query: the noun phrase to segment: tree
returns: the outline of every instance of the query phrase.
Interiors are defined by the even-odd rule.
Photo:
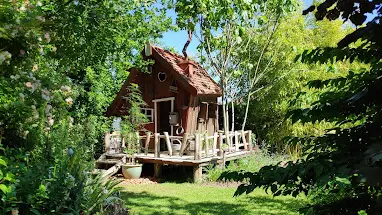
[[[243,80],[235,89],[240,92],[239,98],[252,94],[248,108],[248,118],[245,129],[251,129],[256,132],[258,141],[264,141],[270,146],[275,149],[284,150],[286,146],[282,143],[282,139],[288,135],[296,135],[301,136],[316,129],[321,130],[328,126],[322,126],[318,123],[313,125],[304,126],[300,124],[291,124],[289,120],[284,117],[289,107],[289,103],[296,94],[301,91],[307,92],[307,95],[312,95],[314,90],[310,90],[305,85],[308,81],[316,79],[327,79],[345,75],[349,67],[355,66],[355,63],[342,62],[338,62],[319,65],[306,64],[299,62],[295,62],[294,58],[305,49],[312,49],[319,46],[335,46],[352,28],[344,27],[340,20],[333,22],[326,20],[319,23],[315,23],[309,18],[306,19],[299,14],[302,10],[297,11],[285,16],[280,22],[269,45],[268,50],[263,56],[257,74],[254,69],[245,71],[243,75],[239,78]],[[257,50],[261,50],[266,42],[266,34],[258,33],[253,36],[250,49]],[[241,99],[236,106],[236,112],[237,126],[243,126],[239,123],[244,121],[246,110],[245,99]],[[236,57],[244,59],[241,61],[256,62],[259,60],[259,52],[252,51],[252,55],[250,56],[243,54]],[[249,90],[248,83],[251,83],[246,74],[250,72],[252,77],[259,77],[255,86]],[[297,104],[304,108],[305,101]],[[322,70],[332,71],[322,74]],[[330,38],[325,36],[330,34]]]
[[[229,132],[228,111],[228,103],[230,99],[228,91],[233,75],[240,75],[237,66],[242,62],[235,62],[233,57],[239,54],[239,50],[248,50],[248,42],[243,42],[242,37],[244,33],[251,27],[255,27],[261,22],[263,22],[265,12],[272,14],[281,14],[292,9],[293,5],[290,0],[284,1],[252,1],[242,0],[234,1],[226,0],[222,1],[206,0],[200,1],[196,0],[190,1],[180,0],[175,3],[175,9],[177,13],[177,23],[180,28],[191,31],[195,37],[199,40],[200,44],[198,48],[207,64],[212,73],[218,77],[220,85],[222,89],[222,99],[223,117],[224,131],[227,136]]]
[[[304,157],[296,162],[289,162],[286,167],[274,166],[263,167],[258,173],[226,173],[224,178],[249,179],[249,183],[240,185],[235,194],[249,193],[259,186],[270,191],[275,195],[286,195],[291,194],[295,196],[302,192],[306,193],[313,192],[318,197],[313,205],[309,205],[302,211],[306,213],[325,214],[357,214],[360,210],[374,215],[381,211],[381,157],[382,123],[381,100],[379,95],[382,91],[380,78],[381,72],[381,28],[382,6],[380,1],[353,1],[350,5],[348,1],[336,0],[327,0],[317,6],[310,6],[303,14],[315,11],[315,16],[317,20],[327,19],[336,21],[340,16],[342,20],[349,20],[359,28],[346,36],[338,43],[337,47],[324,47],[302,52],[300,58],[303,62],[312,63],[319,63],[341,61],[357,61],[368,65],[356,70],[350,71],[346,77],[339,77],[326,80],[310,81],[309,87],[319,89],[327,85],[331,90],[318,91],[319,100],[305,109],[298,109],[291,111],[289,115],[293,121],[311,122],[324,120],[334,123],[334,127],[321,136],[289,139],[293,142],[304,142],[306,145]],[[370,21],[366,21],[366,14],[374,11],[375,16]]]

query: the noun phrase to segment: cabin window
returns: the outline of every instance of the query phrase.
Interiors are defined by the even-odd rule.
[[[215,104],[211,104],[211,102],[208,106],[208,118],[216,118],[216,113],[217,105]]]
[[[141,108],[141,113],[146,115],[147,118],[149,123],[152,122],[153,122],[154,118],[154,109],[148,108]]]
[[[158,74],[158,78],[160,82],[164,82],[165,81],[167,77],[166,73],[162,72],[159,72]]]
[[[204,120],[206,119],[207,109],[207,104],[205,103],[201,103],[200,105],[200,109],[198,117],[200,119],[204,119]]]

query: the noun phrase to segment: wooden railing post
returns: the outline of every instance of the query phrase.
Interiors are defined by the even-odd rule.
[[[196,135],[195,133],[195,148],[194,159],[196,160],[200,160],[201,158],[201,135],[197,133]]]
[[[151,136],[151,132],[146,132],[145,148],[145,152],[144,152],[146,156],[148,154],[148,150]]]
[[[110,133],[108,132],[106,133],[105,134],[104,140],[105,144],[105,151],[107,154],[110,150]]]
[[[217,149],[219,150],[217,154],[217,156],[221,157],[223,154],[223,148],[222,150],[223,144],[223,134],[221,133],[220,132],[218,137],[217,144]]]
[[[246,139],[245,131],[243,130],[241,130],[241,135],[243,142],[244,146],[244,150],[248,150],[248,147]]]
[[[169,136],[168,132],[164,132],[166,144],[167,146],[169,155],[171,156],[173,155],[172,151],[172,147]]]
[[[154,136],[154,156],[158,158],[160,157],[160,146],[159,137],[159,133],[155,133]]]
[[[181,157],[183,156],[184,152],[185,148],[186,149],[188,145],[188,135],[189,135],[188,133],[184,133],[183,136],[183,138],[181,148],[179,154]]]
[[[239,151],[239,143],[238,132],[236,131],[234,132],[235,146],[235,151]]]
[[[212,149],[212,155],[215,156],[216,149],[217,145],[218,135],[215,131],[214,135]]]

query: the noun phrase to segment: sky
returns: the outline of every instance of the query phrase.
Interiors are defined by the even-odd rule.
[[[183,30],[184,31],[180,31],[176,32],[172,31],[166,32],[161,40],[162,45],[168,47],[173,47],[180,54],[183,48],[183,47],[187,40],[188,36],[187,32]],[[195,58],[195,57],[197,53],[196,46],[197,48],[198,43],[197,39],[193,37],[193,39],[188,47],[187,52],[190,56]],[[313,0],[304,0],[304,4],[303,7],[304,9],[308,7],[312,4]],[[175,19],[175,15],[174,11],[169,11],[168,14],[171,18],[172,16],[174,21]]]

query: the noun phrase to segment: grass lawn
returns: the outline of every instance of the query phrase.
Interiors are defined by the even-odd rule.
[[[260,190],[256,190],[249,195],[245,195],[234,198],[232,196],[236,188],[234,187],[225,187],[209,186],[185,183],[178,184],[174,183],[163,183],[164,184],[130,185],[125,185],[125,190],[123,197],[126,201],[127,206],[132,210],[133,214],[151,215],[154,214],[167,214],[171,215],[184,214],[222,214],[226,215],[251,214],[262,214],[266,215],[275,214],[281,214],[285,215],[294,214],[298,214],[298,208],[302,206],[307,200],[303,197],[294,198],[290,196],[282,197],[273,197]]]

